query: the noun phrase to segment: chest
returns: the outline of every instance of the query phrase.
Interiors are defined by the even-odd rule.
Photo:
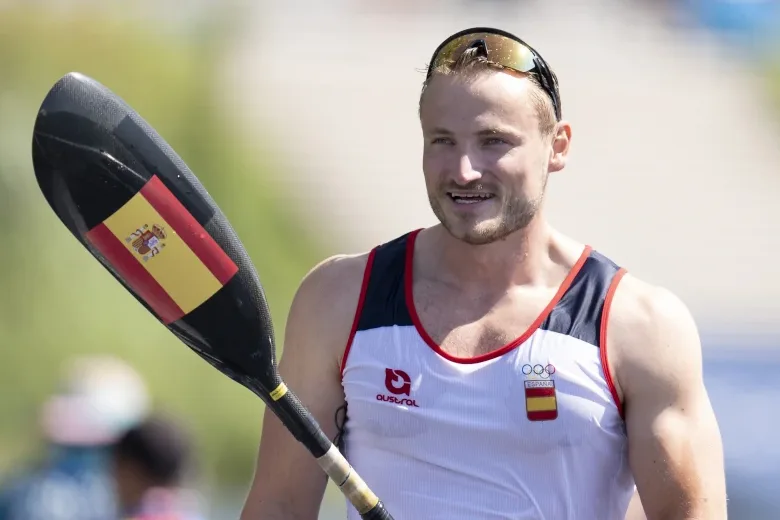
[[[480,449],[490,451],[497,462],[512,454],[523,455],[561,453],[602,442],[620,442],[622,423],[602,376],[597,349],[591,345],[560,335],[537,331],[525,342],[506,354],[481,363],[458,363],[442,358],[421,339],[413,327],[396,327],[367,332],[356,337],[342,378],[348,407],[347,438],[359,442],[383,445],[392,450],[420,449],[427,452]]]
[[[454,289],[423,281],[416,283],[413,292],[414,305],[422,328],[443,351],[453,356],[464,358],[486,355],[519,340],[527,333],[533,332],[555,294],[553,289],[533,289],[517,290],[501,295],[467,296]]]

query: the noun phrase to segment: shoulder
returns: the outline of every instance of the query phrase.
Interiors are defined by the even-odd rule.
[[[305,349],[307,358],[313,353],[309,350],[316,345],[319,352],[338,363],[348,340],[359,301],[370,253],[332,256],[322,261],[310,270],[303,278],[293,298],[286,324],[284,350],[291,352]]]
[[[618,327],[620,332],[631,332],[631,336],[652,336],[674,327],[693,324],[693,318],[687,306],[677,294],[667,288],[645,282],[627,272],[616,287],[612,304],[611,316],[612,324]]]
[[[327,298],[331,301],[331,305],[342,304],[353,308],[358,301],[374,265],[374,257],[381,264],[375,267],[383,272],[388,269],[387,263],[402,262],[406,260],[410,242],[422,229],[408,232],[393,239],[379,244],[371,250],[356,254],[342,254],[329,257],[318,264],[305,276],[298,290],[296,299],[317,300]]]
[[[696,323],[688,307],[677,294],[667,288],[651,284],[629,274],[625,274],[615,288],[607,325],[607,346],[616,389],[621,397],[630,397],[632,391],[641,387],[644,381],[674,378],[681,375],[678,370],[696,369],[701,360],[701,346]]]
[[[313,295],[325,294],[330,297],[341,297],[359,291],[366,269],[370,252],[349,255],[345,254],[335,255],[320,262],[307,273],[301,282],[298,292]]]
[[[332,256],[322,261],[310,270],[304,277],[300,284],[293,300],[291,312],[300,311],[313,311],[315,315],[325,319],[329,319],[340,314],[350,314],[359,299],[364,277],[367,273],[367,265],[370,253],[366,252],[361,254]]]

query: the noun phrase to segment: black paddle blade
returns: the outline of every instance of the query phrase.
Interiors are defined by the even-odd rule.
[[[265,399],[281,382],[276,369],[274,334],[267,302],[256,271],[232,227],[202,185],[177,154],[131,107],[103,85],[79,73],[70,73],[59,80],[48,93],[39,110],[34,129],[32,156],[36,179],[48,203],[67,228],[129,292],[183,342],[219,370]]]

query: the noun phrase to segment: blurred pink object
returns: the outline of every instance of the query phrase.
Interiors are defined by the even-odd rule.
[[[137,519],[140,520],[158,518],[169,518],[173,520],[188,518],[193,519],[197,517],[198,513],[202,508],[202,500],[200,495],[196,491],[185,488],[175,488],[171,489],[157,488],[151,488],[144,495]]]
[[[44,403],[41,418],[43,433],[50,441],[58,444],[76,446],[89,446],[111,444],[128,428],[136,424],[146,416],[149,408],[149,395],[143,379],[129,364],[117,358],[109,356],[91,356],[79,358],[70,363],[66,371],[61,390]]]

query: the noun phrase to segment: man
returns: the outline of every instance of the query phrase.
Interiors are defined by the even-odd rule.
[[[623,520],[636,488],[632,509],[640,516],[639,497],[649,520],[726,519],[726,494],[720,433],[702,380],[701,349],[695,324],[683,303],[669,291],[639,280],[594,250],[552,229],[543,214],[548,175],[565,169],[572,131],[563,119],[556,77],[538,53],[511,34],[493,29],[471,29],[449,37],[434,53],[420,100],[420,117],[424,141],[423,168],[430,204],[441,224],[405,235],[363,254],[334,256],[314,268],[302,282],[291,308],[279,371],[331,438],[340,437],[346,457],[397,520],[473,519]],[[327,480],[315,462],[270,413],[266,413],[254,482],[244,508],[242,520],[316,520]],[[349,505],[348,518],[360,518]]]
[[[120,507],[121,518],[137,520],[193,520],[197,517],[195,513],[196,503],[191,500],[191,496],[182,485],[192,456],[189,438],[181,428],[170,420],[156,415],[148,419],[141,424],[127,431],[114,447],[113,456],[115,485]]]
[[[130,427],[140,422],[148,411],[149,397],[145,383],[135,369],[123,361],[109,356],[78,357],[69,363],[58,392],[49,398],[42,407],[41,420],[42,432],[46,443],[43,461],[10,476],[0,487],[0,520],[104,520],[116,517],[116,506],[110,472],[109,446]]]

